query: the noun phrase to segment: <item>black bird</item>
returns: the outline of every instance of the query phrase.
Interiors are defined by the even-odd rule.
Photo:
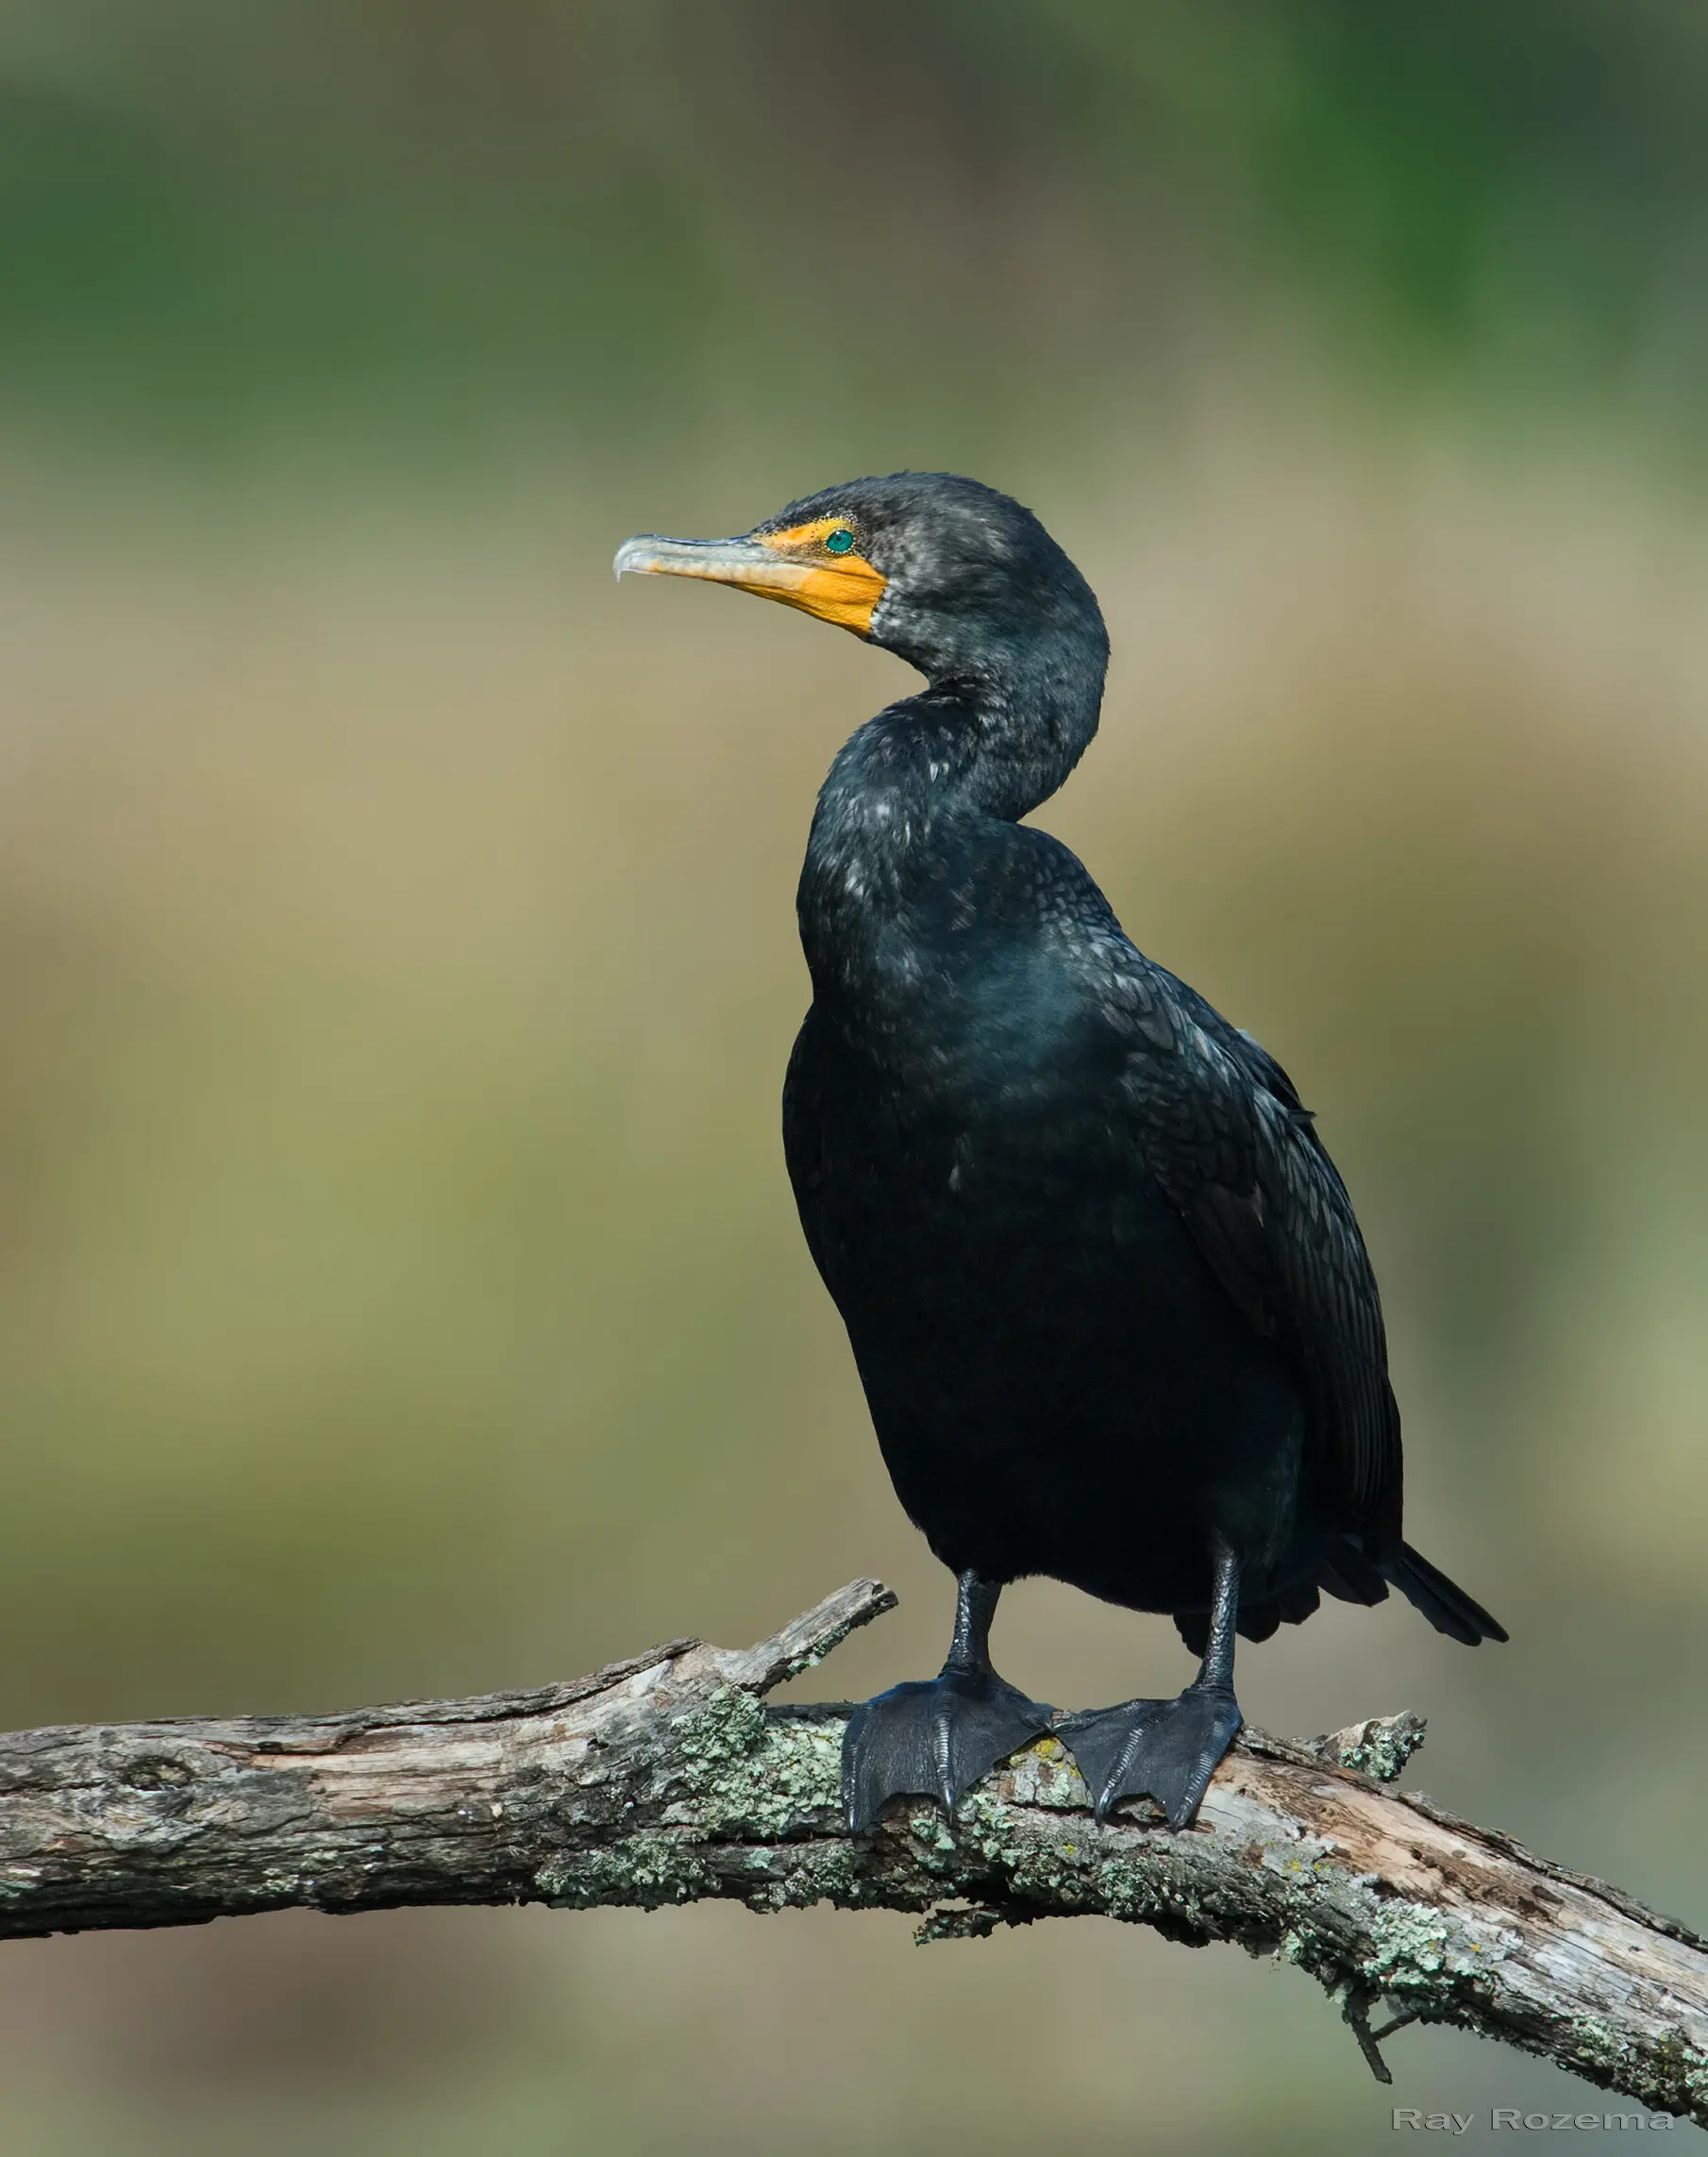
[[[963,477],[906,473],[829,488],[730,541],[629,540],[615,567],[726,581],[841,626],[912,662],[928,685],[864,724],[843,747],[820,794],[798,892],[798,923],[814,993],[784,1084],[785,1153],[808,1245],[846,1326],[887,1466],[904,1508],[960,1582],[953,1643],[940,1676],[879,1695],[849,1721],[842,1779],[851,1828],[867,1830],[894,1794],[935,1794],[947,1811],[990,1768],[1051,1728],[1074,1751],[1102,1816],[1125,1795],[1150,1794],[1175,1827],[1188,1823],[1242,1720],[1231,1686],[1235,1631],[1256,1641],[1316,1610],[1320,1592],[1372,1605],[1396,1585],[1438,1630],[1468,1645],[1506,1635],[1489,1614],[1401,1539],[1401,1441],[1376,1283],[1348,1195],[1289,1077],[1257,1043],[1127,939],[1097,885],[1065,845],[1020,820],[1061,787],[1097,730],[1109,647],[1097,602],[1076,567],[1026,508]],[[1201,1668],[1185,1692],[1060,1719],[996,1675],[986,1642],[1001,1587],[1040,1573],[1132,1609],[1170,1614]]]

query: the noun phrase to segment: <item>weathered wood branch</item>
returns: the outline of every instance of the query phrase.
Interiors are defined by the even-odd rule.
[[[408,1904],[544,1902],[650,1907],[720,1897],[762,1913],[818,1902],[923,1913],[922,1939],[978,1934],[1044,1916],[1098,1914],[1145,1924],[1192,1945],[1222,1940],[1298,1965],[1331,1990],[1380,2072],[1368,2015],[1385,1998],[1403,2018],[1453,2024],[1543,2056],[1650,2108],[1708,2122],[1708,1944],[1614,1888],[1537,1859],[1507,1837],[1382,1786],[1422,1734],[1415,1718],[1385,1718],[1308,1746],[1248,1731],[1215,1777],[1195,1829],[1172,1834],[1135,1804],[1101,1830],[1090,1820],[1083,1783],[1058,1742],[1045,1739],[970,1795],[948,1824],[929,1803],[897,1804],[877,1835],[855,1842],[842,1829],[836,1794],[845,1705],[768,1710],[762,1697],[895,1602],[888,1590],[863,1580],[745,1651],[677,1640],[578,1681],[528,1692],[307,1716],[48,1729],[0,1736],[0,1936],[179,1924],[299,1905],[340,1914]]]

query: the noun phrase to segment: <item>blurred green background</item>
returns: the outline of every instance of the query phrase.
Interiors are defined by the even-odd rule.
[[[1700,1924],[1708,1915],[1701,1808],[1708,1010],[1708,17],[1691,1],[871,0],[859,11],[732,0],[0,0],[0,1348],[8,1499],[0,1512],[0,1715],[7,1723],[326,1706],[564,1678],[678,1631],[744,1643],[858,1572],[892,1580],[905,1602],[814,1681],[855,1694],[935,1666],[949,1588],[889,1495],[839,1327],[798,1238],[776,1136],[779,1075],[807,995],[791,900],[814,788],[837,744],[908,678],[896,660],[724,592],[610,582],[628,531],[733,531],[822,483],[904,465],[968,470],[1036,506],[1102,594],[1116,645],[1103,739],[1045,821],[1089,859],[1137,940],[1254,1030],[1298,1077],[1354,1190],[1386,1290],[1417,1541],[1508,1622],[1514,1646],[1468,1656],[1400,1609],[1329,1611],[1241,1664],[1253,1719],[1308,1732],[1407,1705],[1432,1715],[1424,1788]],[[1596,2102],[1553,2072],[1444,2032],[1408,2032],[1379,2091],[1329,2005],[1298,1975],[1088,1922],[919,1952],[900,1917],[427,1912],[14,1945],[0,1955],[0,2150],[36,2157],[708,2150],[959,2152],[1363,2152],[1388,2146],[1388,2108]],[[1171,1630],[1032,1582],[1004,1605],[999,1661],[1018,1683],[1076,1704],[1181,1682]]]

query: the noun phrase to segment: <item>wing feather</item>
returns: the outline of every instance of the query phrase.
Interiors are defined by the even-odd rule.
[[[1130,1024],[1126,1091],[1144,1153],[1164,1192],[1181,1214],[1212,1271],[1249,1323],[1276,1343],[1300,1371],[1312,1400],[1312,1453],[1361,1527],[1398,1535],[1400,1511],[1401,1460],[1398,1415],[1387,1374],[1385,1333],[1377,1284],[1348,1196],[1292,1082],[1277,1062],[1186,986],[1127,946],[1118,1000]]]

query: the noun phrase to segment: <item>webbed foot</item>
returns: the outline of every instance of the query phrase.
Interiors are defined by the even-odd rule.
[[[1192,1822],[1214,1770],[1227,1752],[1244,1719],[1230,1687],[1195,1683],[1173,1700],[1136,1699],[1102,1711],[1089,1711],[1063,1718],[1054,1732],[1074,1756],[1094,1797],[1096,1817],[1100,1823],[1122,1798],[1147,1794],[1162,1806],[1170,1828],[1181,1829]]]
[[[1052,1710],[1030,1698],[988,1669],[950,1667],[930,1681],[906,1681],[869,1700],[850,1717],[844,1739],[841,1787],[850,1832],[859,1833],[873,1830],[888,1798],[900,1795],[935,1797],[949,1815],[963,1794],[1006,1759],[1050,1731]]]

